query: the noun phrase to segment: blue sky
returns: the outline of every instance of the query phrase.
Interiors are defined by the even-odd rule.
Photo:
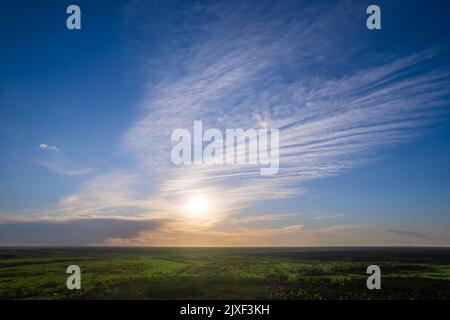
[[[365,26],[367,6],[373,3],[364,1],[186,1],[108,1],[77,1],[82,13],[82,30],[70,31],[65,27],[67,7],[72,1],[2,1],[0,19],[2,46],[0,53],[0,245],[215,245],[219,246],[322,245],[448,245],[450,241],[450,133],[449,116],[450,94],[450,3],[437,1],[377,1],[382,10],[382,29],[369,31]],[[192,128],[194,120],[201,120],[210,128],[280,128],[280,172],[272,177],[260,177],[253,168],[215,167],[176,167],[170,161],[170,133],[177,128]],[[209,211],[200,218],[186,215],[184,207],[191,197],[199,194],[208,201]]]

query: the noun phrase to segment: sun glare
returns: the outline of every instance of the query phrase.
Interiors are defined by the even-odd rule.
[[[191,217],[195,217],[197,218],[205,216],[207,214],[209,207],[209,202],[204,196],[198,195],[195,196],[191,197],[188,201],[185,208],[187,212]]]

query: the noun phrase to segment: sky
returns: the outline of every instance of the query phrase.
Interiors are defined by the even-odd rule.
[[[450,3],[446,1],[268,1],[51,1],[5,1],[0,4],[0,246],[66,246],[70,245],[165,246],[288,246],[383,245],[450,246]],[[280,170],[273,176],[261,176],[256,166],[210,165],[175,165],[170,158],[172,146],[171,133],[178,128],[193,129],[194,121],[202,121],[205,128],[279,129],[280,137]],[[66,29],[66,7],[75,3],[81,8],[81,30]],[[366,29],[366,8],[373,3],[381,8],[381,30]]]

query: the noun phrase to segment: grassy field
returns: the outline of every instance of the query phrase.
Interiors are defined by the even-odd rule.
[[[450,249],[428,248],[243,248],[239,249],[215,248],[87,248],[10,249],[0,249],[0,299],[450,299]],[[382,290],[368,290],[366,286],[366,267],[372,264],[380,265],[382,273]],[[67,290],[66,280],[69,275],[65,273],[67,266],[73,264],[80,266],[82,274],[81,278],[82,290]]]

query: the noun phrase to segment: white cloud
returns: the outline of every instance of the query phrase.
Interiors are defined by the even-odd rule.
[[[61,150],[55,146],[43,143],[39,145],[39,150],[51,151],[39,156],[39,158],[36,163],[59,175],[70,176],[76,176],[83,175],[91,173],[93,169],[87,166],[74,163],[73,161],[69,160]]]
[[[56,147],[48,144],[42,143],[38,147],[42,150],[59,151],[60,150]]]
[[[337,40],[324,30],[329,12],[315,18],[321,24],[288,20],[283,24],[269,13],[264,17],[227,8],[233,14],[225,16],[215,7],[211,12],[218,15],[218,19],[206,28],[201,40],[177,57],[183,61],[184,69],[180,76],[151,87],[143,104],[143,114],[124,136],[123,142],[125,150],[134,152],[140,162],[139,170],[157,178],[158,189],[151,197],[180,197],[194,190],[202,190],[213,198],[224,199],[222,214],[226,215],[257,201],[297,195],[303,182],[335,175],[376,159],[378,148],[409,141],[423,133],[425,127],[437,119],[438,108],[448,102],[449,70],[438,67],[424,72],[420,67],[438,56],[439,50],[432,49],[381,62],[373,61],[372,66],[352,70],[341,76],[322,76],[304,72],[293,79],[285,80],[279,74],[292,64],[301,72],[307,63],[312,63],[325,57],[324,47],[332,47]],[[192,128],[194,120],[201,120],[210,127],[225,128],[249,128],[270,127],[280,128],[280,173],[270,178],[258,177],[258,168],[246,166],[238,167],[209,165],[193,167],[173,167],[170,162],[170,133],[177,128]],[[333,63],[324,63],[332,69]]]
[[[39,159],[38,164],[57,174],[67,176],[76,176],[88,174],[92,172],[92,168],[86,166],[74,165],[67,166],[67,165],[63,163],[58,160],[40,160]]]
[[[310,219],[317,220],[323,220],[339,218],[344,216],[343,214],[337,213],[338,214],[321,215],[314,216]]]
[[[342,36],[334,32],[336,20],[350,14],[341,2],[336,8],[325,10],[317,6],[312,6],[304,11],[317,13],[302,19],[288,13],[281,22],[277,17],[277,7],[270,10],[249,10],[245,7],[221,5],[205,9],[215,18],[202,28],[197,37],[182,39],[191,46],[184,50],[175,51],[172,58],[182,69],[168,76],[161,83],[149,85],[143,101],[141,114],[123,136],[121,144],[123,151],[133,154],[138,160],[137,168],[99,176],[87,183],[77,195],[69,195],[54,212],[115,215],[144,215],[150,217],[175,218],[180,201],[193,192],[200,192],[215,201],[217,209],[210,218],[209,228],[255,202],[293,196],[303,193],[302,186],[305,181],[332,176],[377,159],[379,147],[407,142],[423,133],[428,125],[435,123],[441,107],[449,103],[450,70],[437,63],[440,51],[435,48],[400,57],[379,55],[366,63],[355,64],[355,49],[338,50],[344,41]],[[170,161],[170,133],[177,128],[192,128],[194,120],[202,120],[207,126],[219,128],[255,128],[264,127],[280,129],[280,173],[270,178],[259,176],[259,168],[246,166],[239,167],[221,166],[174,167]],[[71,171],[54,163],[46,166],[59,173],[88,173],[81,169]],[[352,66],[345,71],[323,73],[321,68],[334,71],[342,62]]]

